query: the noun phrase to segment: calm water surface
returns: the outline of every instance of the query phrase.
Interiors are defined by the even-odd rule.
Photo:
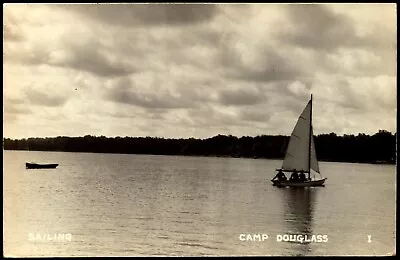
[[[141,255],[368,255],[391,255],[395,250],[395,166],[321,162],[320,167],[323,176],[328,178],[325,187],[307,188],[274,188],[269,181],[282,162],[278,160],[137,155],[46,152],[4,151],[4,251],[7,256],[116,256]],[[277,234],[328,235],[328,242],[314,243],[277,242]],[[61,164],[57,169],[25,170],[26,161]],[[268,239],[261,241],[243,241],[238,238],[242,234],[268,234]],[[40,240],[44,235],[71,234],[71,240]]]

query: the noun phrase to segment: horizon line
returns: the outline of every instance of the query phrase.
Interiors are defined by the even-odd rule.
[[[60,135],[56,136],[36,137],[26,137],[18,138],[4,137],[3,135],[3,139],[19,140],[37,138],[43,138],[41,139],[50,138],[57,138],[61,137],[76,138],[80,138],[88,136],[95,137],[118,138],[147,138],[170,139],[193,139],[204,140],[213,138],[219,136],[235,137],[237,138],[250,137],[255,138],[253,137],[274,136],[281,136],[288,137],[292,135],[274,134],[265,134],[257,135],[253,136],[249,135],[236,136],[231,134],[216,134],[216,135],[204,138],[192,137],[171,137],[149,136],[110,136],[100,135],[84,134],[86,135],[76,136]],[[363,135],[372,136],[381,132],[387,132],[393,135],[397,135],[397,131],[393,132],[384,129],[380,129],[373,134],[369,134],[358,132],[359,133],[343,134],[338,134],[334,132],[317,134],[314,134],[314,136],[327,135],[334,134],[339,137],[349,136],[353,135],[354,136]]]

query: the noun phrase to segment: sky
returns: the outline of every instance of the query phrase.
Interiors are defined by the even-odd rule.
[[[382,129],[396,133],[396,48],[396,4],[131,4],[5,4],[3,8],[3,137],[14,138],[99,135],[110,137],[121,136],[146,136],[170,138],[208,138],[219,134],[239,136],[276,135],[290,135],[300,114],[313,94],[313,134],[334,133],[339,135],[364,133],[373,134]]]

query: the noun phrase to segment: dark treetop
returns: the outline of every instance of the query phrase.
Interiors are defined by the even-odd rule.
[[[32,138],[16,140],[8,138],[3,139],[3,150],[59,151],[68,152],[118,153],[135,154],[178,155],[193,156],[213,156],[259,158],[283,159],[289,140],[289,136],[271,136],[267,135],[252,137],[240,137],[220,135],[205,139],[171,139],[148,137],[120,137],[110,138],[102,136],[98,137],[87,135],[83,137]],[[379,132],[371,136],[363,134],[338,136],[333,133],[314,136],[318,160],[323,161],[356,162],[367,163],[389,163],[394,164],[396,159],[396,135],[381,129]]]

